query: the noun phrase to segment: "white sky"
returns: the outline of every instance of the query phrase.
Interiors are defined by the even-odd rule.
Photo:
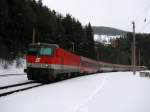
[[[56,10],[56,12],[58,12],[64,15],[68,13],[70,14],[81,22],[83,26],[84,25],[90,23],[95,26],[106,26],[113,27],[129,31],[132,31],[132,21],[135,20],[136,24],[136,32],[150,32],[150,0],[43,0],[43,4],[47,6],[52,10]],[[144,24],[144,20],[146,17],[146,21]]]

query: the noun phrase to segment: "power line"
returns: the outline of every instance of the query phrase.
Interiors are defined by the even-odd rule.
[[[143,26],[138,28],[140,30],[137,30],[141,32],[141,29],[143,32],[143,28],[144,29],[149,25],[149,21],[146,25],[144,23],[147,21],[148,16],[150,9],[150,4],[148,4],[146,8],[142,11],[141,12],[137,17],[136,16],[135,22],[139,24],[139,25],[144,24],[144,25]],[[137,24],[137,26],[138,26],[138,25]]]
[[[150,4],[148,4],[146,8],[142,11],[141,10],[141,14],[140,12],[138,16],[136,16],[135,21],[138,22],[139,18],[142,17],[143,14],[147,15],[150,10]]]
[[[150,25],[150,21],[148,22],[142,26],[139,30],[139,31],[143,31]]]

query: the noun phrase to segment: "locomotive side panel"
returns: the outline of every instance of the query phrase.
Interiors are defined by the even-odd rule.
[[[71,72],[75,73],[79,73],[80,58],[80,57],[64,50],[60,48],[58,48],[57,50],[56,48],[55,60],[54,58],[53,63],[50,64],[54,64],[58,66],[59,66],[60,70],[61,68],[61,73],[73,73]]]

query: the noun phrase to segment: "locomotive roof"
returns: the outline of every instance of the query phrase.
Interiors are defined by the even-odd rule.
[[[44,43],[32,43],[28,45],[31,46],[38,46],[51,47],[58,48],[60,47],[56,44],[52,44]]]

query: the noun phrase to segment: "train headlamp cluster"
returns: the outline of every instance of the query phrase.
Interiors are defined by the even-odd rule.
[[[44,65],[47,67],[50,65],[46,64]]]

